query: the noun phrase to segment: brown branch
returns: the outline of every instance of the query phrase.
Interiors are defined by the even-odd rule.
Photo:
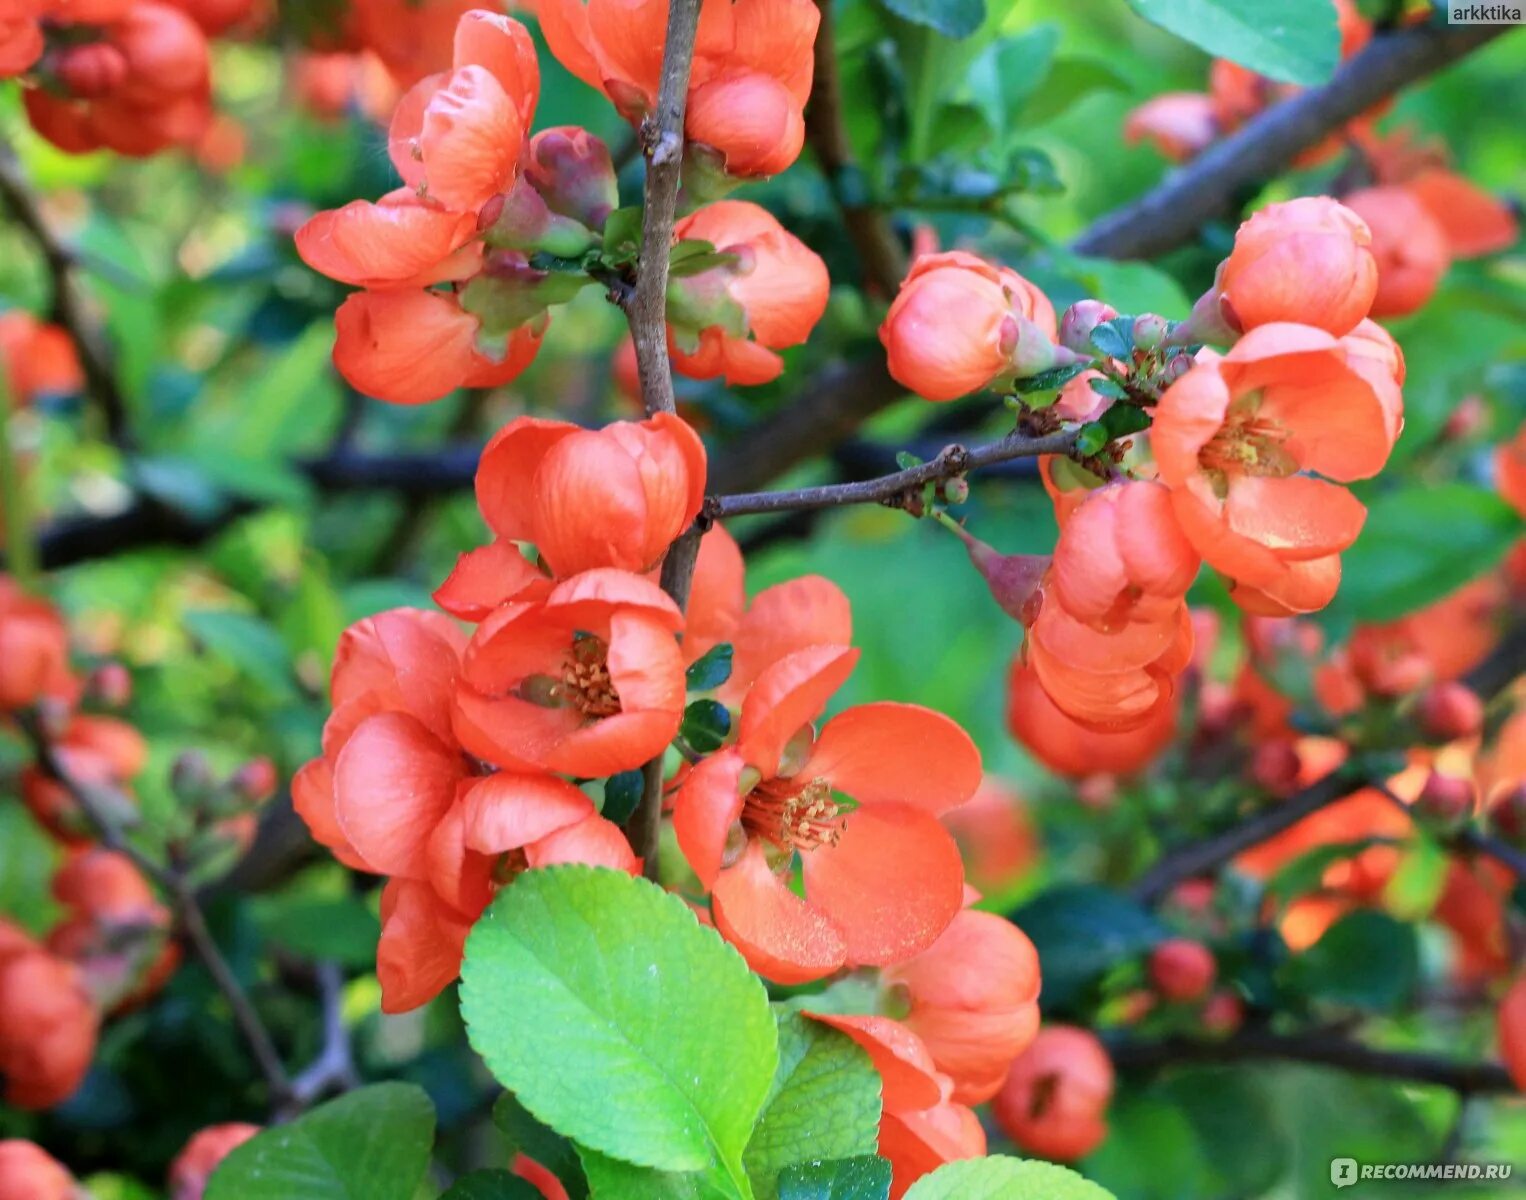
[[[1033,438],[1016,432],[994,443],[970,449],[958,444],[949,445],[929,461],[869,480],[788,490],[708,497],[704,512],[712,520],[749,514],[812,510],[856,504],[894,504],[903,497],[929,483],[945,481],[979,469],[1016,459],[1068,453],[1073,447],[1076,434],[1070,430]]]
[[[1510,28],[1506,26],[1422,27],[1382,35],[1340,69],[1327,85],[1306,91],[1270,109],[1172,175],[1146,196],[1099,219],[1071,245],[1078,253],[1111,258],[1147,257],[1182,245],[1206,221],[1221,213],[1240,187],[1284,170],[1300,153],[1393,92],[1457,60]],[[828,368],[804,388],[803,394],[747,435],[742,444],[714,460],[710,480],[717,491],[732,492],[757,489],[802,461],[826,451],[835,442],[906,393],[889,378],[881,354]]]
[[[1145,1072],[1180,1064],[1218,1065],[1258,1061],[1297,1062],[1380,1078],[1448,1088],[1460,1095],[1508,1095],[1516,1090],[1504,1066],[1490,1062],[1466,1062],[1428,1053],[1377,1049],[1339,1034],[1319,1032],[1285,1035],[1248,1029],[1220,1041],[1175,1036],[1152,1042],[1120,1041],[1108,1048],[1114,1064],[1120,1071]]]
[[[103,331],[88,310],[76,282],[76,257],[49,228],[19,163],[9,146],[0,143],[0,194],[43,258],[52,283],[52,318],[71,334],[86,381],[87,391],[102,413],[110,441],[122,450],[132,450],[134,443],[128,423],[128,405],[113,370]]]
[[[65,767],[35,716],[20,715],[17,719],[30,744],[36,762],[46,775],[67,791],[103,847],[125,856],[167,896],[187,942],[230,1007],[235,1021],[265,1082],[274,1106],[287,1103],[292,1088],[270,1035],[212,936],[193,890],[182,873],[153,859],[129,840],[107,815],[115,801],[101,796],[97,785],[75,779]]]
[[[648,413],[677,411],[666,339],[666,300],[670,255],[683,162],[685,112],[700,6],[699,0],[675,0],[670,4],[656,109],[641,123],[641,144],[646,163],[641,250],[634,293],[626,309],[635,347],[642,394]]]
[[[663,56],[658,97],[654,112],[642,123],[641,140],[646,162],[641,250],[634,292],[625,308],[637,356],[642,397],[648,415],[677,412],[666,330],[666,298],[672,242],[683,163],[685,111],[701,0],[671,0]],[[643,796],[624,829],[649,878],[658,879],[664,760],[660,754],[643,767]],[[669,547],[662,569],[661,584],[682,610],[686,604],[698,548],[698,534],[691,530]]]
[[[1179,883],[1215,871],[1239,854],[1279,834],[1306,817],[1368,785],[1385,790],[1382,775],[1344,768],[1332,772],[1288,799],[1256,813],[1230,829],[1167,852],[1132,885],[1130,892],[1142,903],[1155,903]],[[1519,625],[1507,631],[1491,654],[1466,677],[1470,686],[1486,700],[1503,690],[1526,669],[1526,626]],[[1477,849],[1499,859],[1514,869],[1521,856],[1504,845],[1479,835]]]
[[[343,975],[335,963],[325,962],[317,964],[315,972],[323,1029],[321,1050],[311,1063],[291,1081],[288,1097],[274,1109],[273,1120],[277,1123],[292,1119],[318,1100],[332,1094],[345,1092],[358,1086],[359,1080],[354,1064],[349,1032],[343,1021],[342,1006]]]
[[[1511,27],[1499,25],[1427,25],[1381,35],[1341,67],[1327,85],[1302,92],[1269,109],[1174,172],[1144,197],[1098,220],[1072,244],[1078,253],[1116,258],[1145,258],[1159,255],[1186,242],[1206,222],[1228,211],[1239,191],[1284,169],[1302,152],[1389,95],[1469,54]]]
[[[907,257],[885,211],[869,203],[865,184],[854,157],[845,124],[831,0],[816,0],[820,19],[814,50],[814,78],[810,100],[805,111],[806,135],[819,165],[829,184],[871,288],[887,297],[893,294],[907,270]]]

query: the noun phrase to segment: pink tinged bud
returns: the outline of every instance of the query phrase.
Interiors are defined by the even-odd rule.
[[[1495,794],[1490,801],[1489,814],[1491,827],[1498,835],[1517,846],[1526,846],[1526,782],[1514,784]]]
[[[1442,437],[1449,441],[1460,441],[1469,439],[1479,434],[1487,424],[1488,412],[1482,397],[1475,394],[1463,397],[1448,416],[1442,430]]]
[[[1093,356],[1076,352],[1051,341],[1045,331],[1034,322],[1017,314],[1008,314],[1002,322],[1000,331],[1002,351],[1011,365],[1010,375],[1016,379],[1024,379],[1056,368],[1090,363]]]
[[[596,240],[590,230],[573,220],[552,212],[543,198],[525,178],[519,178],[509,191],[491,199],[479,214],[479,227],[483,229],[485,241],[494,248],[530,252],[542,251],[560,257],[577,257],[593,246]]]
[[[1174,346],[1208,345],[1222,348],[1233,345],[1238,339],[1241,331],[1239,325],[1230,319],[1223,304],[1217,286],[1199,297],[1187,320],[1173,326],[1163,344]]]
[[[90,697],[103,707],[111,709],[121,709],[130,703],[132,695],[132,676],[124,665],[113,662],[98,666],[90,675],[87,681],[87,691]]]
[[[66,90],[76,97],[87,99],[99,98],[116,90],[126,79],[130,65],[120,48],[105,42],[96,42],[63,48],[58,54],[53,73]]]
[[[1300,760],[1296,747],[1290,740],[1276,739],[1259,744],[1252,753],[1250,768],[1250,776],[1256,784],[1273,796],[1283,797],[1292,794],[1298,785],[1300,770]]]
[[[1156,350],[1163,344],[1170,329],[1170,324],[1167,319],[1157,314],[1146,313],[1136,318],[1133,327],[1133,341],[1136,348],[1148,352]]]
[[[1040,587],[1051,561],[1047,555],[1003,555],[959,526],[951,523],[950,527],[963,542],[972,563],[985,580],[994,599],[1007,614],[1027,627],[1037,618],[1042,599]]]
[[[1201,943],[1186,938],[1173,938],[1160,943],[1149,957],[1148,968],[1151,980],[1158,992],[1167,999],[1178,1002],[1194,1001],[1204,996],[1212,986],[1216,976],[1216,963],[1212,952]]]
[[[1234,1033],[1242,1024],[1244,1017],[1244,1004],[1236,994],[1226,991],[1219,991],[1210,996],[1204,1004],[1200,1016],[1203,1027],[1212,1035],[1222,1037]]]
[[[1484,722],[1484,705],[1478,694],[1462,683],[1453,681],[1435,684],[1422,693],[1416,708],[1416,717],[1421,730],[1428,738],[1438,741],[1450,741],[1473,736],[1481,730]]]
[[[1467,823],[1473,815],[1476,803],[1476,791],[1471,780],[1441,774],[1433,771],[1427,779],[1413,806],[1417,815],[1446,829],[1454,829]]]
[[[275,764],[270,758],[261,756],[244,763],[234,774],[230,782],[233,789],[241,799],[252,805],[261,803],[270,797],[276,789],[278,780]]]
[[[1090,337],[1098,326],[1114,319],[1119,315],[1113,307],[1095,299],[1086,299],[1077,302],[1069,307],[1062,316],[1059,328],[1059,341],[1064,347],[1082,354],[1095,354]]]
[[[546,129],[532,137],[523,170],[525,175],[551,211],[590,229],[602,232],[608,216],[619,204],[617,177],[607,144],[579,127],[564,126]]]

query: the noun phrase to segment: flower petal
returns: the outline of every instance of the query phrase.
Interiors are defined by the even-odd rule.
[[[806,1009],[804,1015],[844,1033],[867,1052],[882,1081],[883,1104],[886,1111],[913,1111],[928,1108],[941,1102],[941,1091],[934,1062],[922,1040],[901,1022],[883,1016],[822,1013]]]
[[[730,829],[740,816],[745,801],[739,790],[740,775],[745,765],[736,750],[725,750],[704,758],[689,772],[677,794],[673,816],[673,827],[682,853],[706,889],[712,889],[721,870]]]
[[[712,914],[717,930],[741,952],[751,967],[766,978],[783,985],[806,983],[827,976],[845,964],[846,945],[834,923],[794,893],[768,865],[761,845],[752,841],[738,863],[720,873],[712,893]]]
[[[498,854],[524,847],[593,814],[594,806],[588,796],[572,784],[551,775],[498,772],[474,783],[463,798],[465,842],[472,849],[489,854]]]
[[[382,931],[377,950],[377,972],[382,991],[382,1010],[387,1013],[402,1013],[420,1007],[439,995],[459,974],[466,938],[472,926],[436,895],[430,885],[406,879],[392,879],[385,886],[382,899]]]
[[[747,693],[740,713],[737,744],[747,762],[771,778],[776,772],[785,746],[800,730],[818,718],[833,694],[846,680],[860,656],[858,650],[845,646],[824,645],[810,647],[785,656],[762,672]]]
[[[967,733],[958,724],[940,713],[917,705],[883,702],[851,707],[828,721],[820,732],[802,776],[826,778],[835,789],[864,804],[899,803],[938,814],[965,803],[980,787],[982,776],[980,753]]]

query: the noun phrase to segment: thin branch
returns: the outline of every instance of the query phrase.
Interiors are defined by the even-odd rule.
[[[53,319],[70,333],[85,377],[88,392],[101,411],[110,441],[124,451],[135,446],[128,423],[128,406],[112,366],[103,331],[88,310],[77,285],[75,256],[56,236],[46,222],[19,163],[10,147],[0,142],[0,192],[15,217],[43,257],[51,279]]]
[[[146,878],[150,879],[168,898],[187,942],[226,1001],[275,1104],[285,1103],[290,1094],[290,1083],[271,1036],[214,940],[192,888],[180,872],[153,859],[123,835],[107,814],[113,803],[101,795],[97,785],[73,778],[57,754],[37,718],[22,714],[17,719],[29,742],[36,762],[46,775],[64,788],[85,818],[101,845],[128,858]]]
[[[1323,87],[1308,90],[1264,112],[1232,136],[1171,175],[1149,194],[1096,221],[1071,247],[1079,253],[1110,258],[1139,258],[1161,253],[1188,241],[1205,222],[1220,214],[1239,187],[1281,172],[1304,150],[1390,94],[1467,55],[1510,26],[1417,27],[1376,37]],[[819,454],[906,393],[888,375],[882,355],[876,353],[861,361],[829,367],[803,389],[801,396],[748,433],[741,444],[712,461],[711,484],[719,492],[756,490],[804,460]]]
[[[677,411],[666,339],[666,299],[670,255],[683,162],[685,112],[701,0],[671,0],[669,11],[658,96],[654,111],[641,124],[641,143],[647,166],[644,193],[641,251],[634,294],[626,308],[637,357],[641,390],[648,413]]]
[[[893,231],[888,214],[869,203],[866,186],[854,157],[844,118],[841,85],[836,49],[832,0],[816,0],[820,18],[814,52],[814,81],[805,114],[806,136],[839,206],[848,235],[855,247],[871,287],[887,297],[895,292],[907,269],[907,254]]]
[[[1345,64],[1326,85],[1304,91],[1267,110],[1172,173],[1148,194],[1097,221],[1072,244],[1078,253],[1116,258],[1146,258],[1164,253],[1188,241],[1202,225],[1229,210],[1238,192],[1283,170],[1297,155],[1392,93],[1460,59],[1511,28],[1503,25],[1429,25],[1391,32],[1376,38]]]
[[[276,1123],[292,1119],[318,1100],[332,1094],[350,1090],[358,1085],[359,1079],[354,1063],[349,1032],[343,1020],[342,1005],[343,974],[333,962],[322,962],[316,965],[316,981],[322,1017],[322,1048],[312,1062],[290,1082],[289,1096],[273,1110]]]
[[[902,498],[929,483],[945,481],[979,469],[1017,459],[1066,453],[1073,448],[1076,433],[1070,430],[1033,438],[1016,432],[994,443],[970,449],[958,444],[947,446],[929,461],[869,480],[797,489],[708,497],[704,512],[712,520],[749,514],[812,510],[856,504],[897,504]]]
[[[1152,1071],[1178,1064],[1214,1065],[1259,1061],[1299,1062],[1374,1077],[1447,1088],[1463,1096],[1510,1094],[1516,1090],[1504,1066],[1490,1062],[1465,1062],[1430,1053],[1380,1050],[1341,1035],[1317,1032],[1290,1036],[1249,1029],[1220,1040],[1174,1037],[1151,1042],[1121,1041],[1109,1047],[1114,1064],[1120,1071]]]

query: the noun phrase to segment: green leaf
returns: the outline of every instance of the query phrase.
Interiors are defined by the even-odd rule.
[[[1127,360],[1133,353],[1133,333],[1134,317],[1120,316],[1100,324],[1093,330],[1091,337],[1092,344],[1100,353],[1116,359]]]
[[[580,1149],[592,1200],[737,1200],[741,1194],[736,1185],[714,1173],[680,1173],[657,1170],[614,1159],[585,1148]]]
[[[563,865],[528,873],[499,895],[467,940],[460,1000],[470,1040],[494,1074],[541,1122],[599,1153],[670,1172],[721,1169],[736,1181],[742,1178],[741,1156],[778,1064],[777,1036],[764,989],[736,951],[699,923],[683,901],[647,881],[606,869]]]
[[[1026,105],[1043,84],[1051,68],[1052,58],[1061,38],[1057,25],[1045,23],[1000,40],[987,47],[969,67],[962,93],[982,112],[987,123],[1003,144],[1016,130]]]
[[[1024,125],[1039,125],[1058,117],[1086,97],[1100,91],[1120,92],[1128,90],[1129,84],[1126,78],[1106,61],[1092,58],[1066,57],[1055,61],[1039,89],[1027,100],[1016,117]]]
[[[294,954],[307,959],[327,959],[352,968],[374,967],[376,947],[380,936],[380,925],[377,917],[359,897],[327,898],[284,895],[254,897],[251,902],[252,916],[260,932],[268,939]]]
[[[1088,368],[1085,364],[1077,363],[1049,369],[1017,380],[1014,385],[1017,392],[1028,394],[1056,391]]]
[[[1099,422],[1090,422],[1082,427],[1078,432],[1075,444],[1076,452],[1084,458],[1097,454],[1106,446],[1109,439],[1106,427]]]
[[[734,651],[731,643],[722,643],[713,647],[691,665],[686,671],[686,681],[689,690],[702,692],[714,689],[725,683],[732,675]]]
[[[213,1173],[204,1200],[410,1200],[428,1167],[435,1126],[434,1109],[423,1089],[408,1083],[385,1083],[363,1088],[324,1104],[291,1123],[268,1129],[233,1151]]]
[[[221,610],[203,610],[186,613],[184,620],[190,634],[213,655],[224,660],[277,697],[294,694],[295,687],[291,669],[291,656],[280,634],[263,619],[247,614]]]
[[[440,1200],[543,1200],[540,1191],[528,1182],[504,1170],[478,1170],[460,1178],[443,1196]]]
[[[1442,598],[1462,584],[1492,569],[1522,532],[1521,519],[1501,498],[1479,487],[1457,482],[1411,486],[1379,495],[1369,503],[1367,519],[1359,540],[1344,554],[1341,588],[1327,613],[1332,618],[1372,622],[1395,619]]]
[[[544,1125],[525,1109],[511,1092],[504,1092],[494,1105],[493,1114],[494,1123],[504,1134],[512,1151],[524,1154],[555,1175],[567,1192],[570,1200],[581,1200],[588,1195],[588,1185],[576,1147],[560,1134]]]
[[[726,706],[712,699],[700,699],[689,704],[684,711],[680,732],[684,740],[696,751],[703,754],[713,752],[721,747],[730,733],[732,722],[730,711]]]
[[[779,1200],[887,1200],[892,1176],[891,1164],[886,1160],[873,1155],[826,1161],[798,1164],[784,1169],[779,1178]]]
[[[1046,1011],[1064,1007],[1117,962],[1138,955],[1165,936],[1165,930],[1147,910],[1123,894],[1100,886],[1080,884],[1063,884],[1045,891],[1010,916],[1034,943],[1043,966],[1044,980],[1041,1001]]]
[[[778,1176],[783,1168],[809,1160],[848,1158],[875,1152],[881,1111],[879,1078],[866,1053],[845,1035],[798,1014],[778,1012],[779,1064],[771,1091],[744,1155],[744,1162],[758,1200],[773,1200],[779,1193]]]
[[[951,1162],[918,1181],[905,1195],[905,1200],[1113,1200],[1112,1194],[1071,1170],[1050,1163],[999,1156]]]
[[[617,824],[622,824],[635,812],[643,795],[644,781],[641,770],[629,770],[609,777],[604,783],[604,797],[600,812],[607,819]]]
[[[1405,1003],[1413,992],[1419,977],[1419,952],[1414,927],[1377,910],[1357,910],[1334,923],[1314,945],[1289,964],[1295,979],[1306,991],[1323,999],[1373,1011],[1389,1011]]]
[[[1340,60],[1340,40],[1333,0],[1240,0],[1128,0],[1142,17],[1216,56],[1226,58],[1274,80],[1311,86],[1328,80]]]
[[[880,0],[887,10],[911,23],[927,27],[951,39],[961,39],[970,36],[979,29],[985,17],[985,0]]]
[[[604,251],[617,261],[624,261],[635,256],[639,249],[642,225],[642,206],[629,206],[617,209],[608,216],[604,229],[603,244]]]

